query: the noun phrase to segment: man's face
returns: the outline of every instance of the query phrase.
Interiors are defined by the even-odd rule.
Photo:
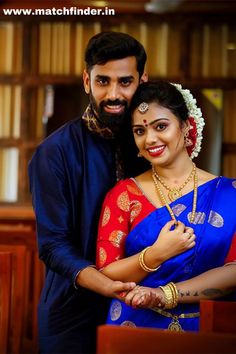
[[[86,93],[90,95],[90,100],[93,110],[99,121],[116,132],[122,124],[126,115],[131,99],[141,80],[145,82],[145,74],[140,80],[135,57],[127,57],[122,59],[114,60],[109,61],[103,65],[94,65],[90,73],[84,72],[83,81],[84,79],[84,86]]]

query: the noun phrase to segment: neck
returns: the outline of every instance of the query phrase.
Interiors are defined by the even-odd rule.
[[[186,168],[186,172],[182,172],[181,178],[178,179],[176,175],[174,175],[174,178],[168,180],[160,176],[154,167],[153,168],[152,178],[164,204],[166,204],[166,200],[164,195],[162,191],[159,186],[159,184],[167,191],[168,197],[171,202],[177,199],[183,195],[183,191],[187,189],[189,189],[189,183],[192,179],[194,182],[194,209],[196,205],[197,181],[197,176],[195,164],[191,162],[190,160],[188,165],[192,164],[191,165],[191,168],[190,172],[187,165],[185,168]],[[178,172],[180,172],[180,166],[178,166]],[[195,214],[195,211],[192,213]]]
[[[153,165],[155,171],[165,182],[170,184],[171,185],[178,185],[189,176],[193,168],[193,164],[192,160],[188,157],[187,158],[182,160],[183,161],[176,161],[172,164],[167,166]]]

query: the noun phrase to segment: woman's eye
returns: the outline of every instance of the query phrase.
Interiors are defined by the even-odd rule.
[[[163,130],[168,126],[165,124],[158,124],[156,127],[157,130]]]
[[[133,133],[137,135],[142,135],[144,131],[143,129],[139,128],[134,130],[133,129]]]

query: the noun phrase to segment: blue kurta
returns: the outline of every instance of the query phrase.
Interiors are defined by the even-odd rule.
[[[79,270],[95,262],[95,252],[98,221],[102,202],[106,192],[113,186],[116,180],[115,169],[115,149],[113,140],[103,138],[90,132],[84,125],[83,120],[77,119],[66,124],[51,135],[38,147],[29,165],[30,186],[32,194],[33,204],[36,216],[39,253],[40,258],[46,265],[46,279],[39,304],[38,313],[40,353],[86,353],[94,351],[96,323],[101,323],[106,315],[104,306],[107,300],[88,290],[81,288],[75,290],[74,283],[75,277]]]

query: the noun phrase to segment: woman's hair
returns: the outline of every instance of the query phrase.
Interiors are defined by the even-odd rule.
[[[149,104],[154,102],[165,108],[169,109],[172,113],[180,119],[180,121],[186,121],[189,115],[187,107],[183,97],[181,93],[177,90],[175,86],[170,83],[166,81],[160,80],[155,81],[151,81],[140,84],[135,93],[131,101],[130,108],[130,112],[132,116],[135,109],[143,102],[149,103]]]
[[[141,43],[131,36],[125,33],[119,32],[108,31],[99,33],[92,37],[89,41],[87,47],[85,51],[85,58],[86,66],[88,73],[92,68],[95,64],[102,65],[111,60],[116,60],[121,59],[132,56],[136,58],[137,65],[137,69],[140,77],[142,76],[147,58],[145,50]]]

